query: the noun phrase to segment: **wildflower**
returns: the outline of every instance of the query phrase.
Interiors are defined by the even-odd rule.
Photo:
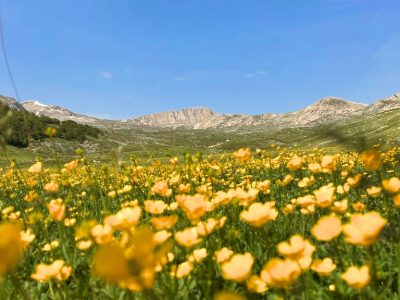
[[[145,200],[144,203],[144,208],[146,212],[153,214],[162,214],[167,207],[167,205],[164,201],[160,200]]]
[[[213,300],[246,300],[246,298],[236,293],[227,291],[222,291],[215,294]]]
[[[171,195],[173,190],[169,189],[168,183],[165,181],[159,181],[155,183],[151,189],[151,192],[154,194],[158,194],[158,195],[167,197]]]
[[[315,248],[310,242],[299,235],[293,235],[287,242],[283,242],[279,243],[277,247],[280,254],[298,263],[301,270],[307,270],[311,264],[312,260],[312,255],[315,250]]]
[[[258,202],[249,205],[251,206],[246,210],[242,211],[240,215],[240,219],[246,222],[255,227],[260,227],[272,220],[276,219],[278,215],[278,211],[274,207],[276,202],[267,202],[263,204]]]
[[[318,173],[322,172],[322,168],[320,164],[316,163],[311,163],[308,165],[308,169],[313,173]]]
[[[57,248],[59,246],[59,242],[56,240],[46,244],[42,247],[42,251],[48,252],[53,250]]]
[[[35,234],[33,234],[31,229],[27,229],[26,231],[21,231],[20,233],[20,237],[22,246],[24,249],[28,247],[31,242],[35,239]]]
[[[240,148],[239,150],[233,153],[233,155],[238,161],[243,162],[244,162],[250,159],[251,157],[251,152],[250,148]]]
[[[335,157],[330,155],[326,155],[321,158],[321,163],[322,171],[326,173],[330,173],[335,170],[336,166],[336,164]]]
[[[156,232],[153,237],[154,242],[158,245],[163,243],[169,238],[172,236],[172,233],[171,233],[166,230],[162,230],[157,232]]]
[[[42,162],[39,161],[37,162],[30,167],[28,168],[28,172],[31,173],[32,173],[36,174],[41,172],[42,170]]]
[[[253,275],[247,280],[246,285],[248,290],[252,292],[259,293],[261,294],[262,293],[266,292],[268,289],[266,282],[262,280],[261,279],[260,277],[256,275]]]
[[[366,169],[374,171],[380,169],[382,165],[382,160],[380,154],[380,152],[376,150],[369,150],[362,153],[361,158],[366,168]]]
[[[186,195],[178,195],[176,198],[178,204],[182,209],[185,213],[188,218],[189,219],[194,222],[198,221],[206,212],[206,210],[209,204],[205,199],[205,196],[201,194],[195,194],[194,196]]]
[[[200,248],[202,249],[197,249],[193,251],[191,255],[190,255],[188,259],[190,262],[194,262],[199,263],[204,260],[207,256],[207,249],[205,248]]]
[[[314,191],[314,195],[316,200],[316,204],[321,207],[324,208],[330,206],[334,198],[334,195],[335,189],[332,183],[321,187],[317,190]]]
[[[329,275],[332,271],[336,269],[336,265],[333,262],[331,258],[324,258],[323,260],[319,259],[314,260],[314,261],[311,266],[311,268],[312,270],[320,275],[325,276]]]
[[[162,253],[156,252],[153,235],[149,229],[144,228],[135,231],[135,233],[129,237],[129,241],[123,248],[117,244],[109,243],[101,246],[95,253],[93,263],[93,270],[96,275],[112,283],[117,283],[120,287],[128,289],[132,291],[141,291],[152,287],[154,282],[155,270],[159,259],[158,255]]]
[[[61,221],[64,217],[66,206],[61,198],[57,198],[59,199],[55,199],[51,200],[49,204],[48,203],[48,208],[51,219],[55,221]]]
[[[362,202],[358,201],[358,202],[352,204],[352,207],[355,209],[353,210],[360,211],[364,210],[366,206]]]
[[[381,215],[377,212],[373,211],[365,214],[354,214],[351,218],[351,222],[343,226],[343,231],[346,236],[346,241],[353,244],[357,244],[367,246],[373,243],[377,238],[383,228],[386,224],[387,220],[381,217]]]
[[[199,238],[197,227],[190,227],[180,231],[176,232],[174,236],[174,237],[176,241],[179,245],[184,247],[189,248],[201,242],[202,238]]]
[[[57,260],[50,264],[40,264],[36,266],[36,270],[34,274],[31,275],[31,278],[37,281],[41,282],[48,281],[52,279],[56,279],[58,281],[63,281],[69,278],[71,274],[72,270],[72,268],[66,264],[63,260]]]
[[[383,180],[382,183],[383,188],[387,191],[391,193],[395,194],[400,192],[400,179],[396,177],[391,177],[393,178]]]
[[[364,266],[360,267],[350,266],[346,271],[346,272],[341,275],[341,278],[349,285],[354,288],[359,289],[363,288],[364,287],[369,283],[371,278],[370,273],[369,267],[368,266]]]
[[[393,200],[396,207],[400,207],[400,193],[398,194],[394,196],[393,195]]]
[[[90,232],[92,236],[97,244],[105,244],[111,241],[112,239],[112,228],[110,225],[106,224],[104,225],[98,224],[93,227]]]
[[[150,221],[154,228],[158,230],[166,229],[170,229],[175,225],[178,220],[178,216],[176,215],[170,215],[172,216],[157,217],[153,217]]]
[[[303,163],[302,158],[301,158],[296,155],[295,154],[287,164],[288,169],[292,171],[295,171],[301,168]]]
[[[242,282],[246,280],[249,276],[251,272],[254,261],[253,257],[249,252],[244,254],[234,254],[228,261],[224,262],[221,266],[222,275],[224,279],[238,282]]]
[[[370,197],[375,198],[379,197],[381,193],[382,189],[381,187],[374,186],[372,187],[367,189],[367,193]]]
[[[4,274],[17,264],[23,248],[23,244],[21,241],[19,227],[13,224],[2,224],[0,227],[0,275]]]
[[[57,192],[59,188],[58,184],[53,181],[49,182],[51,183],[44,184],[46,185],[42,188],[48,192],[53,193]]]
[[[80,250],[85,251],[89,249],[92,245],[93,244],[91,240],[81,240],[76,243],[76,248]]]
[[[347,178],[346,182],[351,188],[355,188],[358,187],[361,182],[362,176],[362,174],[357,174],[356,176]]]
[[[312,185],[315,183],[315,179],[314,176],[310,176],[312,177],[305,177],[303,178],[298,182],[298,186],[302,188],[311,186]]]
[[[316,224],[312,227],[311,232],[318,240],[323,241],[330,241],[340,235],[342,228],[341,220],[336,216],[325,216],[321,218],[320,218]]]
[[[260,274],[260,278],[269,285],[273,286],[278,287],[288,288],[301,274],[301,270],[298,264],[294,260],[286,258],[287,259],[276,258],[272,258],[265,264]]]
[[[344,199],[340,201],[335,201],[331,207],[331,210],[336,213],[340,213],[342,214],[346,212],[348,208],[348,200],[346,199]]]
[[[139,221],[141,214],[141,208],[138,206],[134,207],[127,207],[123,208],[114,215],[108,216],[105,218],[104,223],[109,225],[110,226],[114,229],[125,230],[127,230],[135,226],[136,226]]]
[[[191,262],[187,261],[186,261],[182,263],[178,265],[178,266],[173,274],[177,278],[182,278],[187,276],[191,273],[193,269],[193,265]]]
[[[35,200],[39,198],[39,195],[34,191],[30,191],[26,196],[25,194],[24,200],[28,202]]]
[[[219,250],[215,251],[215,258],[217,262],[218,263],[220,264],[228,260],[234,253],[233,251],[226,247],[223,248]]]

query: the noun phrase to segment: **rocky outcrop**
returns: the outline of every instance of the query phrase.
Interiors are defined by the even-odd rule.
[[[39,116],[43,115],[58,119],[61,121],[70,120],[83,124],[91,124],[91,125],[95,124],[98,120],[97,118],[91,117],[85,115],[81,115],[73,112],[69,110],[58,106],[52,105],[47,105],[34,100],[29,100],[31,101],[26,101],[21,103],[24,108],[29,111]]]
[[[3,96],[0,95],[0,103],[8,106],[12,109],[19,110],[24,110],[24,107],[17,101],[14,98]]]

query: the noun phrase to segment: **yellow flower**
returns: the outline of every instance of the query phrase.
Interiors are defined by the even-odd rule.
[[[240,213],[240,219],[255,227],[260,227],[272,220],[276,219],[278,215],[278,211],[274,207],[276,202],[267,202],[263,204],[258,202],[251,204],[249,208],[245,210]]]
[[[207,249],[205,248],[200,248],[202,249],[197,249],[192,252],[192,253],[188,258],[189,261],[193,263],[194,262],[199,263],[204,260],[207,256]]]
[[[312,233],[314,237],[321,241],[330,241],[340,235],[342,228],[341,220],[336,216],[325,216],[321,218],[320,218],[316,224],[312,227],[311,232]]]
[[[312,270],[320,275],[325,276],[329,275],[332,271],[336,269],[336,265],[333,262],[331,258],[324,258],[323,260],[319,259],[314,260],[314,261],[311,266],[311,268]]]
[[[365,214],[354,214],[351,218],[351,223],[344,225],[343,230],[346,236],[346,241],[353,244],[357,244],[367,246],[373,243],[377,238],[383,228],[386,224],[387,220],[381,217],[381,215],[377,212],[373,211]]]
[[[400,192],[400,179],[396,177],[391,177],[393,178],[387,179],[382,181],[382,185],[385,190],[391,193],[395,194]]]
[[[0,275],[4,274],[17,264],[23,248],[23,244],[21,242],[19,226],[12,224],[2,224],[0,227]]]
[[[48,203],[48,208],[51,219],[55,221],[61,221],[64,217],[66,206],[61,198],[57,198],[59,199],[55,199],[51,200],[49,204]]]
[[[39,198],[39,195],[34,191],[30,191],[24,198],[25,201],[29,202]]]
[[[175,277],[178,278],[182,278],[187,276],[191,273],[193,269],[193,265],[191,262],[187,261],[183,262],[184,263],[179,264],[175,271],[173,275],[177,276]]]
[[[39,161],[37,162],[30,167],[28,168],[28,172],[31,173],[40,173],[42,170],[42,163]]]
[[[158,245],[163,243],[167,240],[172,236],[172,233],[171,233],[166,230],[162,230],[157,232],[156,232],[153,237],[154,242]]]
[[[21,242],[22,246],[24,249],[28,247],[31,242],[35,239],[35,234],[33,234],[31,229],[27,229],[26,231],[21,231],[20,234]]]
[[[302,162],[303,164],[302,158],[301,158],[296,155],[295,154],[287,164],[288,169],[294,171],[300,169],[302,166]]]
[[[178,220],[178,216],[176,215],[172,215],[170,216],[158,217],[154,217],[150,220],[155,229],[159,230],[166,229],[170,229],[175,225]]]
[[[298,186],[302,188],[311,186],[312,185],[315,183],[315,179],[314,176],[310,176],[312,177],[305,177],[303,178],[298,182]]]
[[[266,292],[268,289],[266,282],[260,279],[260,277],[256,275],[252,275],[246,282],[247,288],[249,291],[257,293],[261,293],[259,294]]]
[[[221,291],[217,293],[214,296],[213,300],[246,300],[246,298],[236,293],[227,291]]]
[[[50,264],[40,264],[36,266],[36,270],[35,273],[31,275],[31,278],[37,281],[41,282],[48,281],[52,279],[56,279],[58,281],[63,281],[69,278],[73,269],[70,266],[66,265],[64,261],[62,260],[57,260]]]
[[[208,201],[205,200],[205,196],[201,194],[196,194],[192,196],[188,195],[185,195],[181,194],[176,197],[176,200],[178,204],[182,209],[190,220],[194,222],[198,221],[206,212],[207,208],[209,205]]]
[[[144,207],[145,211],[151,214],[162,214],[167,207],[167,205],[164,201],[160,200],[145,200],[144,203]]]
[[[393,200],[396,207],[400,207],[400,193],[398,194],[394,196],[393,195]]]
[[[173,190],[169,189],[168,183],[165,181],[159,181],[155,183],[151,189],[151,192],[154,194],[158,194],[158,195],[167,197],[171,195]]]
[[[137,206],[135,207],[127,207],[123,208],[114,215],[108,216],[105,218],[104,223],[109,225],[110,226],[114,229],[123,230],[128,230],[133,227],[136,226],[139,221],[141,214],[141,208]]]
[[[112,239],[112,228],[110,225],[106,224],[104,226],[100,224],[98,224],[93,227],[90,232],[92,236],[97,244],[105,244],[111,241]]]
[[[301,235],[293,235],[289,240],[289,241],[282,242],[277,245],[278,251],[281,255],[291,258],[295,260],[303,256],[303,254],[305,250],[309,243],[309,241],[304,239]]]
[[[251,254],[247,252],[243,254],[234,254],[228,261],[224,262],[221,266],[222,275],[224,279],[238,282],[242,282],[246,280],[249,276],[252,270],[253,262],[254,264],[254,259]]]
[[[346,199],[344,199],[340,201],[335,201],[331,207],[331,210],[336,213],[340,213],[342,214],[346,212],[348,208],[348,200]]]
[[[202,240],[203,239],[199,238],[197,227],[190,227],[180,231],[176,232],[174,236],[174,237],[176,241],[179,245],[184,247],[189,248],[201,242]]]
[[[321,187],[317,190],[314,191],[314,195],[316,200],[316,204],[321,207],[324,208],[330,206],[333,200],[334,200],[334,196],[335,188],[332,183],[329,184]]]
[[[380,157],[380,152],[376,150],[369,150],[362,153],[361,158],[367,170],[377,170],[381,168],[382,164],[381,155]]]
[[[265,264],[260,274],[261,279],[269,285],[271,286],[287,288],[300,276],[301,270],[297,262],[288,258],[284,259],[278,258],[272,258]]]
[[[364,266],[360,267],[350,266],[346,271],[346,272],[341,275],[341,278],[349,285],[354,288],[359,289],[360,289],[364,287],[369,283],[371,278],[370,275],[370,271],[368,266]]]
[[[358,187],[361,182],[362,176],[362,174],[357,174],[356,176],[347,178],[346,183],[351,186],[350,187],[354,188]]]
[[[367,189],[367,193],[370,197],[375,198],[379,197],[381,193],[382,189],[381,187],[374,186],[372,187]]]
[[[218,263],[220,264],[227,261],[234,253],[233,251],[226,247],[223,248],[219,250],[215,251],[215,258],[217,262]]]
[[[330,173],[335,170],[336,166],[336,161],[334,156],[328,155],[326,155],[321,158],[321,163],[322,171],[326,173]]]
[[[134,233],[129,235],[128,239],[123,247],[112,242],[101,246],[96,252],[94,256],[93,264],[92,264],[94,273],[100,277],[110,282],[117,283],[120,287],[128,289],[132,291],[141,291],[152,287],[154,282],[156,267],[163,253],[156,251],[156,246],[152,232],[146,228],[142,228],[134,231]],[[165,252],[165,247],[161,247]]]
[[[49,182],[51,183],[44,184],[46,185],[42,188],[48,192],[54,193],[58,191],[59,187],[58,184],[53,181]]]
[[[318,173],[322,172],[322,168],[320,164],[316,163],[311,163],[308,165],[308,169],[313,173]]]
[[[89,249],[92,245],[93,244],[91,240],[81,240],[76,243],[76,247],[80,250],[85,251]]]
[[[233,155],[238,161],[243,162],[244,162],[250,159],[251,157],[251,152],[250,148],[240,148],[239,150],[233,153]]]

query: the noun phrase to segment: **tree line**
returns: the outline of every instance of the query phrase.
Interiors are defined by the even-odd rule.
[[[46,116],[38,116],[28,111],[16,110],[12,110],[5,104],[0,103],[0,143],[11,145],[18,147],[28,147],[31,140],[42,140],[48,136],[45,132],[47,128],[51,127],[55,129],[55,137],[82,142],[86,140],[88,136],[96,138],[102,133],[99,129],[88,125],[82,125],[70,120],[65,121],[61,121],[57,119]]]

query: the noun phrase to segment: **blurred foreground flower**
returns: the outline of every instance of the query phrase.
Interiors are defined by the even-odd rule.
[[[58,281],[63,281],[69,278],[73,269],[70,266],[66,265],[64,261],[62,260],[57,260],[50,264],[40,264],[36,266],[36,271],[35,273],[31,275],[31,278],[37,281],[41,282],[48,281],[52,279],[56,279]]]
[[[20,236],[20,231],[18,226],[13,224],[2,224],[0,227],[0,275],[4,274],[14,266],[18,261],[20,257],[23,247]]]

